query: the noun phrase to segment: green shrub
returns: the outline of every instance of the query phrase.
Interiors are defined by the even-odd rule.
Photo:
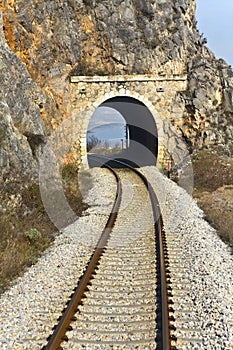
[[[24,232],[24,237],[29,240],[30,243],[34,243],[38,242],[42,240],[42,236],[41,232],[40,232],[36,229],[32,229],[34,228],[30,229],[29,230]]]

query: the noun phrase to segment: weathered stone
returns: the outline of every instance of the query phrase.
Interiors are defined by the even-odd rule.
[[[227,126],[232,125],[233,105],[232,101],[233,71],[223,60],[216,60],[213,54],[205,45],[205,41],[196,27],[195,12],[196,2],[192,0],[179,0],[175,2],[170,0],[127,0],[95,1],[69,0],[45,2],[41,0],[13,0],[0,6],[3,16],[4,32],[0,22],[0,51],[1,85],[4,91],[0,96],[2,101],[8,106],[14,128],[24,137],[36,160],[42,150],[47,135],[59,125],[60,121],[70,115],[71,101],[77,97],[75,92],[70,92],[68,76],[70,72],[80,75],[151,74],[178,74],[187,73],[187,86],[183,92],[184,99],[176,102],[176,110],[183,110],[183,120],[177,114],[173,117],[177,122],[178,133],[182,134],[192,148],[199,147],[204,141],[204,132],[208,133],[207,145],[216,142],[221,134],[221,140],[230,145],[230,134],[225,132]],[[163,114],[170,113],[171,107],[168,111],[160,95],[153,103]],[[95,95],[98,100],[99,88],[95,88],[91,94],[81,95],[76,106],[79,111],[83,100]],[[226,123],[217,123],[216,113],[224,118]],[[200,133],[199,129],[201,119],[204,128]],[[170,103],[177,97],[172,96]],[[150,95],[148,99],[153,99]]]
[[[0,162],[1,174],[5,175],[12,171],[19,173],[29,174],[30,173],[35,174],[37,166],[30,147],[25,136],[24,136],[15,128],[12,120],[10,114],[11,113],[9,107],[5,104],[1,102],[0,105],[0,131]]]
[[[0,14],[0,43],[1,47],[3,45],[5,45],[5,37],[3,31],[3,19],[1,11]]]

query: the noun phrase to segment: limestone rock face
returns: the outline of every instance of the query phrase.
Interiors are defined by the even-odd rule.
[[[0,8],[3,14],[3,28],[0,32],[1,104],[1,147],[0,164],[1,170],[7,171],[14,167],[27,171],[37,168],[37,160],[49,133],[64,119],[69,115],[69,83],[68,79],[69,74],[85,75],[128,74],[142,74],[146,73],[161,74],[188,74],[188,88],[177,96],[177,106],[186,104],[183,122],[176,127],[191,149],[215,144],[225,148],[227,154],[233,151],[233,71],[223,60],[217,60],[206,45],[206,41],[198,31],[195,18],[196,0],[190,0],[110,0],[53,0],[49,1],[37,0],[5,0]]]
[[[32,174],[36,176],[38,172],[38,160],[44,144],[46,143],[47,136],[50,128],[46,128],[43,118],[47,109],[49,116],[50,102],[48,96],[44,94],[36,83],[31,77],[26,66],[18,56],[10,50],[3,33],[1,20],[0,27],[0,64],[1,76],[0,105],[0,163],[1,175],[4,176],[10,172],[20,174]]]
[[[37,150],[46,139],[46,131],[40,115],[40,110],[38,106],[38,102],[43,100],[43,96],[36,84],[32,80],[25,66],[22,62],[20,58],[11,51],[5,42],[3,32],[0,30],[0,58],[1,79],[0,102],[0,167],[3,174],[11,170],[20,171],[28,173],[36,171],[37,166],[35,158]]]
[[[233,106],[232,102],[233,76],[231,68],[222,60],[213,60],[208,57],[204,57],[198,56],[188,63],[188,85],[187,90],[183,95],[186,105],[185,121],[181,128],[183,132],[188,138],[190,143],[194,146],[201,147],[211,145],[219,145],[224,144],[228,154],[233,152],[232,144]]]

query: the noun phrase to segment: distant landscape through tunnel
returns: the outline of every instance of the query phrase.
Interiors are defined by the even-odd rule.
[[[114,97],[105,101],[97,108],[92,117],[89,124],[87,134],[87,155],[89,167],[97,166],[96,159],[97,156],[107,160],[103,163],[109,163],[113,164],[115,160],[128,164],[134,167],[138,167],[150,165],[156,165],[158,152],[158,140],[157,127],[153,115],[143,103],[134,98],[122,96],[123,97]]]

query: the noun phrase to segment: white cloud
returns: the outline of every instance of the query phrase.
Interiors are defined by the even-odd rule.
[[[108,107],[98,107],[95,111],[90,121],[88,128],[88,130],[92,129],[96,127],[105,125],[114,124],[125,124],[125,120],[121,114],[116,110],[112,108]]]

